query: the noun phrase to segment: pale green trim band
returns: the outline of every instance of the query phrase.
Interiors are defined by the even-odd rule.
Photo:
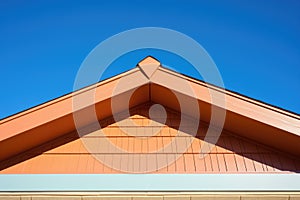
[[[30,174],[15,174],[11,175],[0,175],[0,192],[9,192],[56,191],[300,191],[300,174],[40,174],[36,175]]]

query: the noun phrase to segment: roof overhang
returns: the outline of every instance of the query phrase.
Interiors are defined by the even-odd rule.
[[[84,120],[79,124],[84,127],[96,121],[89,114],[94,107],[96,111],[97,121],[111,116],[115,112],[120,112],[125,109],[150,101],[161,104],[177,111],[182,112],[182,106],[184,106],[184,113],[193,117],[198,113],[183,104],[188,104],[192,100],[197,102],[201,113],[200,117],[203,122],[210,123],[212,108],[226,111],[226,116],[224,125],[224,129],[263,144],[300,157],[300,150],[299,146],[300,136],[300,116],[252,99],[203,82],[183,75],[162,67],[159,62],[149,56],[140,62],[136,68],[106,80],[38,106],[7,118],[0,121],[0,161],[70,132],[76,130],[73,116],[74,112],[83,116]],[[74,98],[91,94],[94,95],[93,104],[84,104],[77,106],[74,111]],[[212,101],[211,91],[215,93],[223,96],[225,100],[225,104],[219,104]],[[187,91],[185,87],[180,87],[183,82],[188,83],[193,92]],[[119,104],[112,109],[112,99]],[[122,100],[130,97],[128,102]],[[182,99],[179,104],[177,97]],[[122,83],[126,82],[125,87]]]

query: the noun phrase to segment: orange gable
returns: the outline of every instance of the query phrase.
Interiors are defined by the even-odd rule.
[[[292,173],[300,171],[300,116],[288,112],[182,75],[164,68],[154,59],[149,57],[139,63],[138,67],[117,76],[10,117],[0,121],[0,173],[4,174],[15,173],[39,173],[43,174],[60,173],[195,173]],[[95,93],[95,107],[97,119],[101,125],[104,135],[98,135],[99,127],[95,126],[95,121],[89,114],[90,105],[83,105],[75,112],[83,117],[80,126],[85,132],[80,139],[77,133],[73,118],[72,98],[89,93],[93,89]],[[214,138],[205,138],[211,118],[211,110],[214,106],[219,109],[227,112],[221,136]],[[210,90],[225,96],[226,104],[222,107],[213,103],[210,96]],[[162,122],[163,112],[149,114],[148,111],[153,104],[163,105],[166,109],[166,119]],[[191,101],[196,101],[201,114],[200,119],[195,122],[195,111],[188,106]],[[201,149],[205,144],[216,139],[216,143],[207,156]],[[183,81],[187,81],[194,92],[193,97],[179,84]],[[123,111],[129,106],[130,116],[123,115]],[[200,126],[196,131],[190,128],[196,122]],[[114,110],[111,109],[112,99],[118,103]],[[117,86],[125,76],[127,84]],[[131,94],[128,106],[124,100]],[[93,145],[92,149],[86,148],[86,144]],[[181,103],[176,99],[180,95]],[[111,115],[119,116],[118,120]],[[179,149],[186,146],[186,149]]]

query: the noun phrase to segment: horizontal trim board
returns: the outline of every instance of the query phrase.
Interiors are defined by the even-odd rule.
[[[0,175],[0,192],[56,192],[79,191],[94,191],[111,192],[132,191],[139,192],[146,191],[151,192],[166,191],[197,191],[201,192],[210,191],[236,191],[240,192],[251,191],[265,192],[270,191],[300,191],[300,174],[11,174],[7,175]]]

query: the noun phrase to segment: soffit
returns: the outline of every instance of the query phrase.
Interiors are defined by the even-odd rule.
[[[300,118],[299,116],[225,90],[185,76],[162,67],[157,60],[149,57],[139,63],[138,67],[119,75],[91,86],[54,100],[0,121],[0,159],[3,159],[53,139],[74,130],[75,128],[72,114],[74,111],[72,105],[72,97],[94,93],[96,110],[102,110],[97,114],[98,120],[112,115],[111,106],[111,98],[114,97],[120,101],[135,90],[135,95],[132,99],[130,107],[149,101],[160,103],[175,110],[180,111],[180,108],[174,99],[174,94],[183,97],[185,104],[187,104],[192,100],[197,100],[199,104],[199,109],[201,111],[201,120],[210,122],[211,112],[212,105],[218,107],[211,99],[210,90],[224,94],[226,104],[219,109],[225,109],[227,114],[225,122],[225,128],[235,133],[279,149],[292,154],[300,155],[300,149],[298,149],[300,129]],[[92,106],[82,104],[79,110],[75,111],[86,115],[85,121],[83,121],[82,126],[93,123],[93,119],[88,115],[88,111]],[[184,88],[182,83],[187,83],[193,89],[193,95]],[[195,111],[194,109],[185,109],[185,114],[193,116]],[[128,108],[128,105],[120,103],[118,111]],[[17,148],[11,146],[13,144],[18,144]],[[120,84],[123,80],[126,84]],[[118,87],[117,91],[114,89]]]

